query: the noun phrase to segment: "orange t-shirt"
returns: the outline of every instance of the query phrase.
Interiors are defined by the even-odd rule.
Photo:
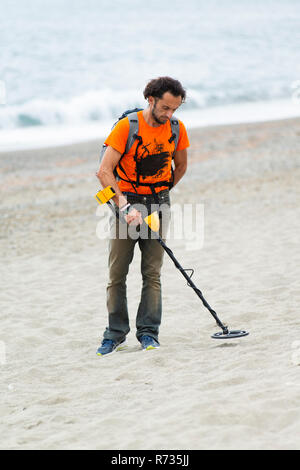
[[[154,183],[162,181],[171,181],[171,174],[172,157],[175,145],[174,141],[169,143],[172,132],[170,121],[157,127],[153,127],[147,124],[143,116],[143,111],[138,111],[139,126],[138,135],[142,137],[142,143],[138,149],[138,157],[140,168],[140,183]],[[108,137],[105,141],[105,145],[110,146],[122,154],[124,153],[127,141],[130,126],[128,118],[122,118],[116,125]],[[127,154],[122,157],[121,164],[125,171],[126,175],[117,166],[117,170],[121,177],[127,180],[128,178],[135,183],[137,178],[136,165],[134,158],[138,141],[136,140]],[[179,136],[177,150],[182,150],[190,146],[186,130],[183,123],[179,120]],[[121,191],[130,192],[134,192],[133,185],[129,182],[121,180],[117,182]],[[151,188],[148,186],[139,186],[136,189],[139,194],[151,194]],[[158,192],[168,187],[166,186],[159,186],[154,189]]]

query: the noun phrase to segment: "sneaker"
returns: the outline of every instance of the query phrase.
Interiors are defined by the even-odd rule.
[[[126,339],[125,339],[119,343],[109,339],[104,339],[102,342],[101,346],[99,347],[97,351],[97,355],[101,356],[106,355],[115,351],[119,351],[123,350],[127,348],[126,341]]]
[[[142,349],[145,350],[157,349],[161,346],[160,345],[153,337],[147,335],[143,335],[140,339],[141,345],[142,345]]]

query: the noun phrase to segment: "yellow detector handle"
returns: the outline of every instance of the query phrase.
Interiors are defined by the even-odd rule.
[[[111,186],[108,186],[102,190],[98,191],[95,197],[99,204],[105,204],[109,202],[116,194],[114,190]],[[158,212],[156,211],[144,218],[144,222],[149,226],[152,231],[157,232],[159,231],[160,224]]]
[[[114,190],[111,186],[108,186],[102,190],[98,191],[96,195],[95,196],[96,200],[101,204],[105,204],[106,203],[116,195],[115,191]]]

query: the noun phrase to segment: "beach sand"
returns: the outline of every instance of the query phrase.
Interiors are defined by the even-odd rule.
[[[220,449],[300,449],[300,340],[299,336],[300,272],[300,118],[281,121],[210,127],[190,131],[189,168],[184,178],[171,193],[172,204],[178,208],[190,203],[204,209],[204,244],[190,243],[188,229],[181,238],[171,234],[167,243],[184,267],[195,269],[193,280],[223,321],[232,329],[247,329],[249,336],[229,341],[213,340],[210,335],[221,330],[166,254],[162,275],[163,303],[163,319],[160,332],[160,350],[142,352],[135,338],[135,317],[141,290],[140,254],[137,246],[128,277],[128,301],[131,324],[127,350],[102,358],[95,355],[106,326],[107,240],[99,238],[103,211],[93,197],[100,187],[95,176],[101,140],[57,148],[0,154],[1,220],[0,245],[1,252],[0,409],[0,449],[153,449],[157,450]]]

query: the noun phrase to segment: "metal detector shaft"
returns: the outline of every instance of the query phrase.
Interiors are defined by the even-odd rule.
[[[203,304],[209,311],[214,318],[219,327],[222,328],[223,332],[228,335],[228,329],[220,320],[217,315],[217,314],[211,307],[203,296],[202,292],[196,286],[189,275],[187,273],[185,269],[183,268],[175,257],[172,251],[164,242],[161,238],[158,235],[156,239],[167,253],[174,263],[176,267],[180,271],[187,281],[189,286],[192,287],[195,292],[201,300]]]
[[[201,300],[203,304],[209,311],[215,320],[218,326],[222,329],[224,334],[228,334],[228,328],[222,323],[217,314],[211,307],[203,296],[202,292],[197,287],[191,279],[191,278],[187,273],[185,269],[183,268],[175,257],[172,251],[164,242],[158,234],[156,234],[155,238],[173,261],[176,268],[180,271],[187,281],[189,286],[193,288],[193,289],[197,295]],[[114,208],[110,201],[106,202],[115,215],[120,219],[120,215]]]

